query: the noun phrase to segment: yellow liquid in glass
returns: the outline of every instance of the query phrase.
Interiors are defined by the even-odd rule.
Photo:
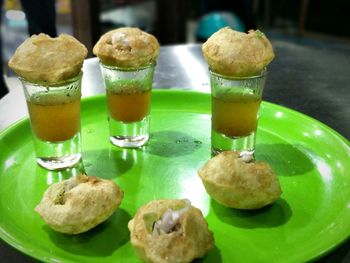
[[[107,93],[107,101],[108,107],[110,114],[113,119],[127,123],[140,121],[148,115],[149,113],[151,97],[151,91],[150,90],[146,91],[136,91],[128,92],[116,93],[109,91]]]
[[[212,97],[212,127],[215,131],[230,137],[241,137],[250,135],[257,127],[258,113],[261,99],[255,96],[249,95],[233,95],[221,98]]]
[[[65,141],[72,138],[80,129],[80,98],[76,100],[68,103],[53,105],[47,105],[35,104],[27,101],[28,108],[31,120],[32,129],[35,135],[40,139],[44,141],[54,142]]]

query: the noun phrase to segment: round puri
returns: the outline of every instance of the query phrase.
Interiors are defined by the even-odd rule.
[[[262,32],[251,30],[246,34],[241,32],[235,31],[228,27],[221,29],[215,33],[203,44],[202,49],[203,54],[211,70],[219,74],[229,76],[241,77],[259,75],[264,68],[274,59],[274,52],[271,43]]]
[[[212,232],[208,230],[208,226],[200,210],[192,206],[181,216],[179,222],[180,226],[177,230],[167,234],[156,235],[152,234],[152,227],[155,221],[160,219],[167,209],[178,210],[185,207],[185,200],[159,200],[153,201],[141,207],[133,219],[129,222],[128,226],[130,231],[131,238],[131,242],[138,256],[145,262],[168,262],[191,262],[195,258],[203,257],[214,245],[214,241]]]
[[[228,207],[242,209],[257,209],[272,203],[278,199],[281,194],[281,188],[277,177],[270,166],[264,162],[246,163],[239,157],[239,153],[232,151],[227,151],[219,154],[211,159],[200,169],[198,173],[201,178],[206,190],[211,197],[219,203]]]
[[[100,60],[104,65],[113,66],[124,68],[135,68],[144,66],[153,63],[159,55],[159,44],[157,40],[154,36],[143,31],[137,28],[123,27],[108,32],[101,36],[101,37],[94,47],[93,52]]]
[[[51,185],[46,191],[40,203],[35,209],[50,227],[59,232],[69,234],[76,234],[88,231],[105,220],[110,217],[120,204],[123,197],[123,191],[112,181],[90,176],[80,176],[77,178],[73,178]]]
[[[83,62],[87,54],[87,50],[83,44],[70,35],[62,34],[59,37],[53,38],[45,34],[40,34],[38,35],[34,35],[24,41],[16,50],[9,62],[9,67],[15,71],[17,75],[30,82],[48,84],[53,84],[67,80],[76,76],[80,73]]]

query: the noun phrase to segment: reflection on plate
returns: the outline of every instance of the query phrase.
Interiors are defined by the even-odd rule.
[[[76,169],[62,172],[48,172],[35,165],[29,122],[25,119],[0,134],[0,237],[13,246],[27,254],[44,261],[85,262],[117,262],[119,258],[126,262],[138,262],[130,244],[127,224],[141,205],[151,200],[161,198],[187,198],[202,211],[215,235],[216,247],[203,261],[208,262],[253,262],[300,262],[318,257],[333,248],[349,236],[350,230],[350,181],[349,142],[324,125],[306,116],[285,108],[268,103],[263,103],[257,138],[257,158],[268,161],[277,172],[283,191],[281,198],[274,204],[257,211],[240,211],[223,207],[208,197],[196,172],[210,157],[210,98],[208,94],[184,91],[160,91],[153,92],[152,102],[151,139],[148,145],[140,149],[125,150],[114,148],[109,143],[104,97],[95,97],[84,100],[82,107],[83,162],[88,174],[115,180],[125,192],[125,197],[120,208],[109,220],[87,233],[75,236],[69,236],[57,233],[48,228],[33,210],[48,185],[74,174]]]

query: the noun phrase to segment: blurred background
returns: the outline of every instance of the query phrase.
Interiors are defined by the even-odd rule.
[[[206,40],[212,33],[225,26],[229,26],[239,31],[259,28],[272,40],[281,38],[288,41],[315,41],[342,42],[350,45],[350,16],[345,14],[350,8],[350,1],[342,0],[325,1],[309,0],[171,0],[34,0],[0,0],[2,4],[1,36],[2,50],[2,67],[6,85],[10,88],[13,74],[7,67],[7,63],[17,47],[29,36],[28,25],[30,33],[44,31],[52,36],[62,33],[72,34],[88,47],[90,51],[101,35],[107,31],[116,28],[126,26],[135,26],[155,35],[162,45],[189,43],[200,43]],[[41,27],[35,23],[53,24],[57,28]],[[31,14],[30,9],[40,8]]]

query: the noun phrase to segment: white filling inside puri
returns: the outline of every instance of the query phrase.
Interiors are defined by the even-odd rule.
[[[121,32],[117,32],[112,35],[112,45],[114,46],[118,44],[120,44],[127,47],[130,47],[130,45],[127,37],[125,33]]]
[[[185,207],[179,210],[177,210],[167,209],[160,219],[155,222],[153,227],[153,231],[152,234],[155,235],[167,234],[173,231],[176,226],[178,225],[180,217],[190,209],[191,205],[190,201],[186,199],[185,200]]]

